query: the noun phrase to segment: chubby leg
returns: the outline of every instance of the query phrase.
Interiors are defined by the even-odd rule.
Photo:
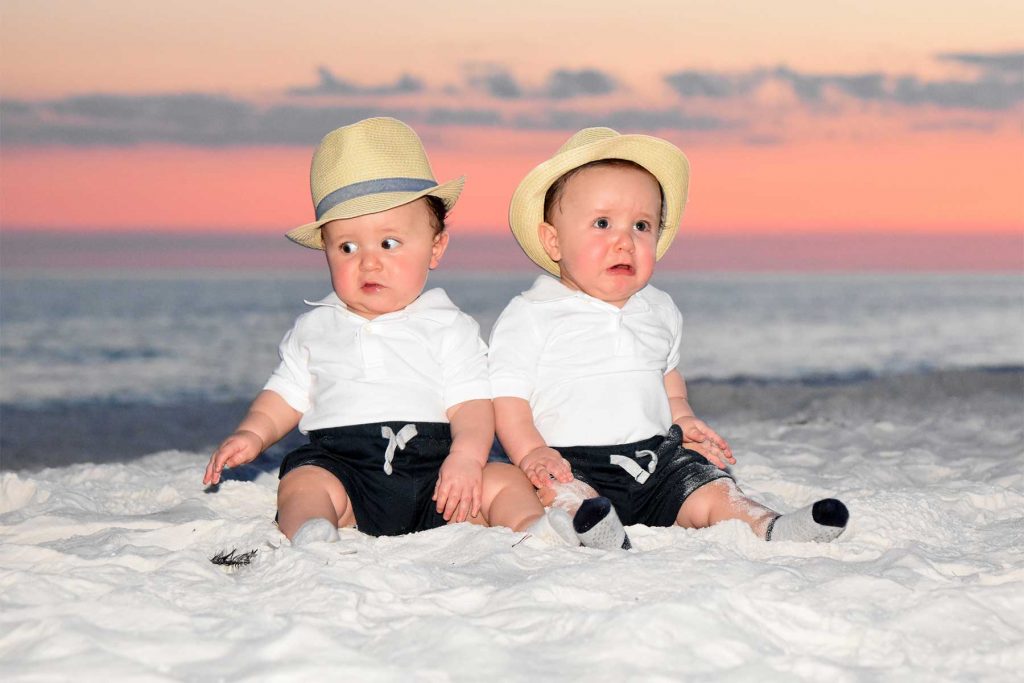
[[[293,539],[297,531],[308,521],[318,519],[325,519],[336,527],[347,527],[354,526],[356,521],[349,499],[341,482],[332,474],[326,470],[312,465],[304,465],[290,471],[280,481],[278,491],[278,524],[280,529],[289,539]]]
[[[518,467],[507,463],[489,463],[484,467],[483,474],[481,504],[481,516],[469,520],[474,523],[495,526],[503,526],[518,531],[524,530],[544,515],[544,507],[539,500],[534,488],[525,475]]]
[[[745,496],[732,480],[723,478],[705,484],[688,496],[680,508],[676,521],[677,525],[688,528],[705,528],[726,520],[739,519],[747,523],[758,537],[764,538],[769,525],[779,514]]]
[[[489,463],[484,467],[481,508],[481,516],[469,519],[472,523],[507,527],[517,531],[522,531],[550,545],[579,546],[570,516],[561,510],[546,511],[539,498],[535,489],[526,476],[518,467],[504,463]]]
[[[728,479],[718,479],[699,488],[686,499],[680,509],[676,519],[678,525],[689,528],[703,528],[730,519],[739,519],[747,523],[756,535],[766,540],[809,542],[829,542],[838,537],[845,529],[849,516],[846,506],[838,499],[823,499],[790,513],[781,515],[742,494],[734,482]]]

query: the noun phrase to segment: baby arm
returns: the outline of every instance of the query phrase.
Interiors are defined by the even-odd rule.
[[[505,396],[494,399],[495,421],[497,435],[511,461],[523,470],[534,486],[540,489],[550,485],[549,475],[554,477],[557,481],[565,483],[573,480],[570,465],[558,452],[548,446],[534,424],[532,411],[528,401],[521,398]]]
[[[487,399],[474,399],[457,404],[448,409],[447,414],[452,429],[452,447],[440,470],[433,497],[438,513],[442,514],[446,521],[464,522],[470,516],[476,517],[480,512],[481,500],[482,472],[494,438],[494,415],[491,401]]]
[[[696,451],[705,457],[713,464],[722,469],[726,468],[726,463],[735,464],[736,461],[727,442],[705,423],[696,417],[689,403],[685,381],[682,375],[675,368],[665,375],[664,382],[669,401],[673,422],[679,426],[683,434],[683,447]]]
[[[222,470],[251,462],[264,450],[295,428],[302,415],[289,405],[280,395],[273,391],[265,390],[259,394],[250,407],[247,414],[233,434],[223,441],[211,457],[204,474],[203,484],[216,484],[220,482]]]

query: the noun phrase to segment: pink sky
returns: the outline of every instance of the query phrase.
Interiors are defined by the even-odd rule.
[[[469,181],[453,220],[465,231],[504,232],[508,198],[525,171],[551,154],[577,127],[600,124],[667,137],[686,151],[692,166],[691,194],[682,229],[701,235],[845,233],[1021,234],[1024,229],[1024,146],[1020,126],[1024,106],[1023,7],[1013,3],[902,2],[741,4],[656,2],[593,2],[488,4],[389,2],[358,6],[321,1],[284,9],[279,3],[185,1],[163,5],[40,0],[6,3],[0,9],[3,127],[0,137],[0,220],[4,229],[246,231],[275,234],[309,219],[308,164],[313,145],[331,128],[370,114],[399,115],[421,132],[439,179],[465,173]]]

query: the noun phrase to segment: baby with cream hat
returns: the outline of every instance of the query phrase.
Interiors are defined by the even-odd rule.
[[[546,515],[525,475],[508,464],[486,464],[495,434],[485,348],[476,322],[457,308],[441,288],[424,291],[429,271],[439,264],[449,240],[444,220],[462,191],[463,178],[437,183],[418,135],[401,121],[384,117],[367,119],[335,130],[323,138],[313,157],[310,177],[316,220],[287,233],[299,245],[324,251],[333,290],[299,318],[280,344],[281,362],[238,427],[213,453],[204,473],[204,484],[219,484],[223,470],[249,462],[296,427],[309,436],[309,443],[288,454],[281,463],[278,496],[278,525],[294,544],[338,539],[337,527],[355,526],[370,535],[396,535],[463,521],[511,527],[557,543],[578,544],[568,515]]]
[[[622,135],[608,128],[588,128],[574,134],[554,156],[529,172],[512,196],[509,215],[512,232],[526,254],[551,275],[541,275],[530,289],[511,301],[492,329],[489,362],[498,437],[510,459],[528,475],[546,503],[573,507],[586,485],[610,501],[622,523],[701,528],[729,519],[740,519],[765,540],[831,541],[845,530],[849,514],[843,502],[826,498],[784,516],[743,495],[725,468],[736,461],[727,442],[693,413],[684,379],[676,368],[680,358],[682,316],[670,296],[648,284],[656,264],[675,238],[687,196],[689,164],[682,152],[666,140],[644,135]],[[581,528],[577,517],[576,530],[586,545],[592,530]],[[612,542],[601,545],[628,544],[624,531]]]

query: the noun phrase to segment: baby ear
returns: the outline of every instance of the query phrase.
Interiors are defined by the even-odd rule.
[[[429,266],[431,270],[437,267],[448,245],[449,237],[447,230],[445,230],[434,237],[434,239],[431,251],[431,260]]]
[[[560,250],[557,230],[553,225],[542,221],[538,227],[538,236],[541,244],[545,252],[552,261],[558,262],[560,259]]]

